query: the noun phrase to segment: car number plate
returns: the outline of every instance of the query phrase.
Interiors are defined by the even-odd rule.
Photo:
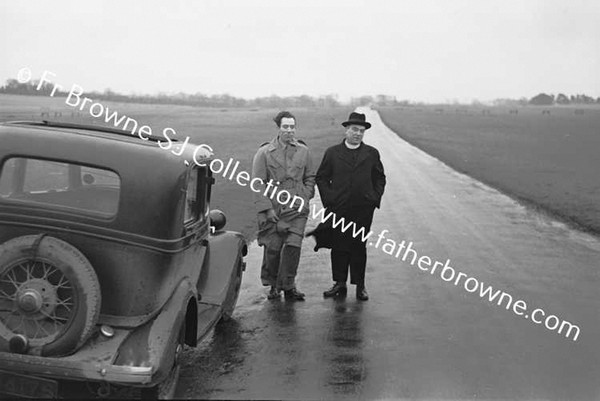
[[[56,398],[58,390],[58,382],[54,380],[23,375],[0,371],[0,393],[17,396],[31,398]]]

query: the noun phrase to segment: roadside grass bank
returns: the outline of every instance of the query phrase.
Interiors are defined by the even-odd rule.
[[[568,224],[593,234],[600,235],[600,156],[600,107],[587,107],[584,114],[575,113],[576,107],[550,107],[551,114],[541,113],[547,108],[537,107],[522,107],[517,115],[508,108],[446,107],[432,107],[383,107],[378,109],[384,123],[405,140],[437,158],[456,170],[494,187],[520,201],[526,206],[551,215]]]

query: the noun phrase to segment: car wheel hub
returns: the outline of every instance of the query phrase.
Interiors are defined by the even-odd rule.
[[[55,309],[57,302],[57,295],[54,286],[47,281],[42,279],[32,279],[22,284],[17,291],[16,298],[16,305],[19,311],[29,316],[29,318],[42,319],[52,315]]]
[[[39,311],[42,305],[42,301],[41,296],[37,291],[33,290],[28,290],[18,298],[18,306],[23,312],[30,313]]]

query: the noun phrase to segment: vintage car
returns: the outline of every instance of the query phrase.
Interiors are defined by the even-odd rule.
[[[45,122],[14,122],[0,124],[0,331],[0,393],[16,396],[44,398],[68,397],[71,391],[82,388],[93,393],[78,397],[113,396],[167,398],[173,395],[180,370],[180,357],[184,344],[195,346],[218,322],[231,316],[240,290],[247,245],[242,234],[223,230],[226,218],[219,210],[208,211],[214,179],[210,169],[188,150],[177,152],[160,148],[160,138],[141,139],[128,132],[105,127]]]

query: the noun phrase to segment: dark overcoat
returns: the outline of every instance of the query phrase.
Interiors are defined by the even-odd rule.
[[[383,166],[381,162],[379,152],[374,147],[361,143],[354,157],[343,142],[327,149],[316,175],[316,181],[324,207],[337,213],[356,207],[370,206],[379,208],[386,182]]]
[[[345,217],[346,221],[352,220],[360,227],[370,228],[374,208],[379,208],[386,182],[383,166],[377,149],[363,143],[355,150],[349,150],[343,142],[327,149],[316,175],[316,181],[321,197],[322,202],[327,211],[332,211],[339,217]],[[350,238],[349,232],[344,235],[333,230],[331,224],[333,219],[329,219],[326,223],[320,223],[316,229],[306,234],[315,236],[316,241],[315,252],[320,248],[346,248],[354,246],[352,242],[358,240]]]

